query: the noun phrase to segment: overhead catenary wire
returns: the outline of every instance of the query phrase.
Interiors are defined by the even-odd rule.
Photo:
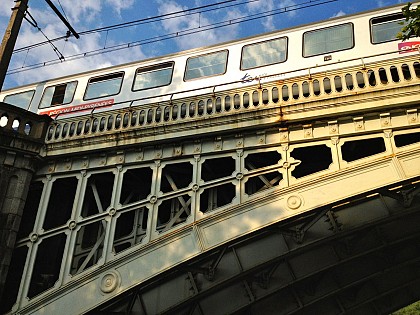
[[[161,22],[167,20],[195,14],[200,13],[207,13],[215,9],[209,7],[220,6],[216,9],[223,9],[235,6],[243,5],[249,3],[260,1],[261,0],[251,0],[243,2],[227,5],[222,4],[239,1],[237,0],[226,0],[220,2],[192,8],[159,15],[157,16],[149,17],[127,22],[117,24],[88,30],[77,33],[81,36],[90,34],[95,33],[105,32],[107,31],[147,24],[150,23]],[[21,51],[38,47],[50,43],[47,41],[41,42],[27,46],[21,47],[14,50],[13,53],[17,53]],[[53,42],[68,38],[68,35],[58,37],[50,40]],[[322,1],[320,0],[312,0],[315,1]]]
[[[60,0],[58,0],[59,5],[63,13],[64,17],[68,20],[69,20],[62,5],[61,4]]]
[[[194,34],[232,25],[251,21],[279,14],[306,8],[339,1],[340,0],[310,0],[299,4],[295,4],[281,8],[267,11],[260,13],[253,14],[233,19],[230,19],[223,21],[186,29],[179,31],[140,40],[97,49],[89,51],[68,56],[66,56],[64,61],[71,61],[83,58],[90,57],[101,54],[113,52],[134,47],[153,43],[161,41]],[[8,75],[56,64],[63,62],[64,60],[58,60],[54,59],[18,68],[12,69],[7,72]],[[236,0],[231,0],[227,2],[235,1]]]
[[[65,59],[61,52],[58,49],[51,41],[42,30],[39,26],[35,19],[33,17],[27,9],[25,14],[24,19],[40,32],[47,40],[48,43],[52,46],[53,50],[61,61]],[[29,19],[28,17],[29,15]]]
[[[70,32],[75,38],[79,39],[80,37],[79,35],[72,26],[67,20],[50,0],[45,0],[50,7],[64,24],[68,29],[68,31],[66,37],[69,33]]]
[[[219,2],[202,6],[182,10],[151,17],[136,20],[117,24],[89,30],[83,31],[77,34],[81,36],[90,34],[95,33],[105,32],[113,30],[141,25],[158,22],[163,22],[163,21],[192,15],[205,13],[210,12],[215,10],[214,6],[218,6],[217,10],[230,8],[232,7],[244,5],[256,2],[263,1],[261,0],[250,0],[241,2],[233,3],[229,3],[239,1],[237,0],[227,0]],[[17,53],[29,49],[36,48],[49,43],[46,40],[45,42],[41,42],[27,46],[21,47],[14,50],[13,53]],[[67,35],[51,39],[51,42],[57,41],[70,38],[68,33]],[[317,2],[321,2],[324,0],[310,0],[303,3],[313,3],[314,6]],[[339,0],[327,1],[330,2],[340,1]],[[297,4],[293,6],[301,5]]]
[[[235,2],[239,0],[226,0],[224,1],[218,2],[211,4],[173,12],[159,15],[158,16],[150,17],[132,21],[94,29],[86,31],[84,32],[87,34],[104,31],[105,30],[113,30],[122,28],[135,26],[154,22],[163,21],[167,19],[171,19],[195,14],[210,12],[216,10],[212,7],[218,6],[217,10],[237,6],[243,5],[248,3],[257,2],[261,0],[251,0],[244,2],[240,2],[232,4],[226,5],[226,3]],[[320,1],[316,0],[314,1]]]
[[[69,37],[71,36],[71,33],[69,29],[66,33],[63,50],[64,52],[64,47],[65,47]],[[66,20],[69,20],[61,3],[60,0],[58,0],[59,5],[61,9]]]

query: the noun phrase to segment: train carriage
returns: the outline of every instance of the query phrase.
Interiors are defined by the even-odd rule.
[[[0,101],[20,107],[39,114],[46,114],[58,118],[84,115],[88,111],[100,111],[149,104],[213,92],[233,89],[260,82],[286,79],[308,73],[324,72],[348,66],[395,58],[408,53],[418,53],[420,42],[415,38],[405,42],[397,41],[396,35],[402,27],[400,23],[404,21],[401,11],[402,5],[390,7],[332,19],[202,48],[194,49],[169,55],[68,76],[5,90],[0,93]]]

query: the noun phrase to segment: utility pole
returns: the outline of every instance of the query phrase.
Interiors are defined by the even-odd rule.
[[[12,15],[2,41],[0,49],[0,91],[1,91],[12,55],[19,31],[21,24],[28,6],[28,0],[17,0],[15,5],[12,9]]]

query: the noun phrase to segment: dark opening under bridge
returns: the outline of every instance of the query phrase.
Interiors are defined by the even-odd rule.
[[[83,314],[386,314],[419,299],[420,260],[420,123],[419,110],[420,64],[416,55],[389,61],[340,69],[218,93],[200,94],[193,98],[51,121],[14,108],[4,103],[0,105],[1,133],[2,232],[1,247],[5,249],[1,264],[2,313],[35,314]]]

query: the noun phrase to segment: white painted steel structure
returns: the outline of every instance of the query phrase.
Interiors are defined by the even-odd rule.
[[[139,290],[124,311],[144,314],[169,313],[176,310],[181,314],[240,313],[270,294],[270,286],[252,290],[251,279],[240,283],[250,300],[242,300],[243,290],[235,291],[235,299],[217,311],[202,296],[215,298],[211,281],[233,283],[261,264],[269,265],[270,253],[270,240],[277,241],[277,236],[262,237],[260,256],[254,236],[293,221],[303,220],[304,224],[294,224],[295,231],[287,231],[296,241],[309,246],[332,237],[343,238],[373,226],[379,238],[392,233],[403,233],[404,228],[386,228],[389,222],[404,216],[408,235],[395,237],[395,244],[403,243],[405,237],[412,241],[418,239],[417,229],[406,222],[418,218],[420,165],[420,121],[419,112],[420,62],[416,54],[394,54],[394,58],[369,62],[359,59],[353,63],[335,63],[331,69],[317,72],[304,71],[289,78],[256,81],[224,90],[214,90],[178,98],[164,98],[160,101],[100,112],[95,110],[84,115],[60,117],[51,124],[45,140],[44,162],[31,185],[14,259],[7,312],[23,314],[52,314],[64,309],[69,314],[121,311],[104,305]],[[187,265],[205,268],[215,266],[199,260],[220,251],[220,261],[233,259],[240,267],[240,275],[231,278],[225,273],[211,275],[203,272],[209,279],[200,281],[196,273],[179,274],[173,279],[190,279],[166,282],[166,275]],[[304,254],[294,261],[286,259],[297,280],[303,275],[315,271],[305,266],[310,256]],[[321,250],[319,268],[341,263]],[[410,265],[419,263],[411,244],[405,246]],[[141,291],[141,286],[156,282],[162,275],[162,288]],[[297,245],[280,239],[284,252],[291,252]],[[306,302],[298,296],[299,306],[286,312],[292,313],[303,309]],[[225,271],[235,273],[234,263],[227,263]],[[192,298],[196,304],[185,310],[188,298]],[[21,122],[20,129],[30,128],[30,122]],[[366,252],[377,251],[382,247],[376,244]],[[181,287],[188,284],[196,289],[183,291]],[[304,217],[317,218],[312,224],[305,221]],[[366,22],[371,14],[360,15]],[[159,295],[170,291],[163,300]],[[353,283],[340,286],[348,289]]]
[[[190,117],[169,123],[157,122],[142,126],[119,126],[93,134],[53,137],[47,136],[45,155],[51,160],[39,171],[30,191],[32,200],[25,211],[29,214],[17,250],[24,264],[16,309],[21,313],[50,313],[62,308],[82,313],[139,284],[188,260],[226,243],[270,225],[298,215],[403,181],[416,180],[420,174],[420,124],[418,100],[419,75],[414,57],[404,59],[369,65],[365,68],[347,68],[342,71],[355,76],[360,72],[366,79],[365,85],[306,97],[277,104],[270,100],[266,105],[261,101],[264,88],[250,87],[247,93],[259,92],[261,103],[226,114]],[[370,70],[379,78],[382,70],[390,80],[370,87],[367,74]],[[52,123],[52,136],[59,127],[77,121],[83,122],[96,117],[81,117]],[[302,86],[309,79],[305,76],[286,84]],[[124,114],[116,111],[103,114],[109,117]],[[53,263],[44,261],[45,257],[56,257]]]

